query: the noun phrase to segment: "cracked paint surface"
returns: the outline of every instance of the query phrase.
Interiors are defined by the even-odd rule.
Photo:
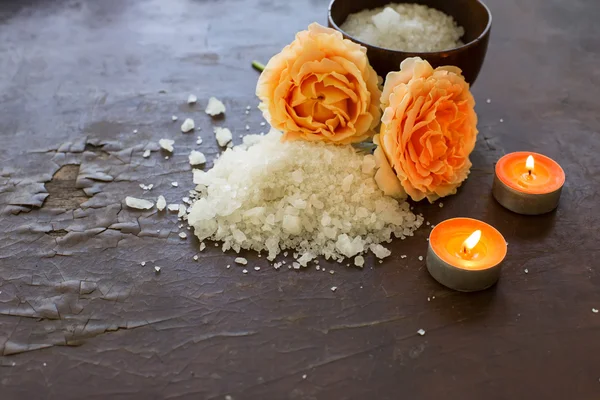
[[[312,21],[325,22],[327,0],[169,1],[8,0],[0,3],[0,245],[0,399],[34,398],[42,392],[47,399],[115,398],[232,399],[365,399],[377,393],[377,399],[420,398],[527,398],[592,398],[597,395],[600,319],[588,310],[599,305],[597,189],[600,183],[596,150],[600,145],[596,94],[600,85],[593,72],[600,61],[598,45],[591,38],[600,36],[598,25],[591,17],[600,6],[581,0],[570,2],[568,11],[557,1],[533,0],[525,10],[519,1],[488,0],[496,19],[488,58],[474,90],[478,105],[480,135],[470,177],[457,196],[444,200],[445,206],[419,204],[414,208],[434,224],[454,216],[471,216],[494,224],[509,241],[509,253],[498,288],[468,295],[448,291],[432,280],[418,257],[426,254],[428,227],[421,228],[413,238],[390,244],[393,253],[382,265],[368,256],[363,271],[321,261],[320,267],[337,272],[273,270],[265,259],[246,252],[248,274],[210,242],[202,253],[191,232],[180,228],[176,213],[132,210],[123,204],[126,196],[178,203],[193,187],[188,155],[192,148],[204,152],[209,169],[220,151],[213,136],[213,126],[229,127],[237,144],[248,123],[253,134],[263,130],[254,92],[257,75],[249,66],[252,59],[266,61]],[[548,216],[535,218],[516,216],[499,207],[490,196],[494,162],[505,152],[530,148],[556,158],[567,172],[567,182],[558,211]],[[212,119],[203,112],[208,97],[218,96],[227,105],[226,117]],[[180,123],[190,116],[198,128],[191,134],[181,134]],[[175,139],[174,154],[159,150],[158,139]],[[198,95],[198,105],[190,107],[186,102],[189,93]],[[571,19],[579,19],[581,29],[572,29]],[[140,183],[155,185],[151,191],[141,190]]]

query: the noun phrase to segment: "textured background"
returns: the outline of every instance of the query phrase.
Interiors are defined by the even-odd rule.
[[[327,0],[222,0],[217,1],[161,0],[3,0],[0,4],[0,378],[1,400],[106,398],[233,399],[493,399],[600,399],[600,316],[590,310],[600,307],[598,188],[600,184],[599,137],[600,49],[600,3],[588,0],[488,0],[495,19],[487,61],[474,89],[480,121],[471,177],[457,195],[444,201],[444,208],[420,203],[415,209],[433,223],[458,215],[482,219],[498,227],[510,244],[499,286],[477,294],[460,294],[445,289],[431,279],[418,256],[425,255],[429,228],[422,227],[413,238],[393,243],[393,254],[382,266],[369,257],[364,271],[335,265],[336,275],[314,271],[275,271],[262,259],[248,253],[249,263],[263,267],[244,276],[239,268],[224,269],[234,259],[210,245],[197,263],[192,260],[199,243],[179,238],[176,216],[123,208],[125,195],[143,196],[139,183],[156,185],[146,198],[164,194],[169,202],[179,201],[192,186],[187,156],[199,133],[205,141],[199,148],[211,159],[218,153],[211,126],[228,126],[238,143],[247,123],[255,134],[261,130],[254,92],[257,75],[249,66],[251,59],[267,60],[312,21],[326,22]],[[541,217],[520,217],[502,208],[490,197],[494,162],[506,152],[531,149],[556,158],[566,171],[567,181],[558,211]],[[213,122],[202,111],[210,95],[223,99],[228,109],[226,118]],[[176,139],[174,156],[166,161],[155,145],[163,136]],[[179,132],[179,124],[189,115],[202,130],[186,136]],[[186,103],[188,93],[198,94],[199,104],[191,109]],[[155,150],[147,160],[140,156],[146,148]],[[163,267],[160,276],[153,272],[155,264]],[[174,113],[181,118],[178,124],[169,120]]]

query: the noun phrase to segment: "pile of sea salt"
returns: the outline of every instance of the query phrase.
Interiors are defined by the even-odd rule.
[[[369,10],[365,10],[348,16],[341,29],[350,35],[366,43],[389,49],[413,52],[429,52],[446,50],[458,47],[463,44],[460,39],[464,34],[464,28],[458,25],[452,17],[438,10],[419,4],[397,4],[391,3],[386,6]]]
[[[347,257],[356,257],[355,264],[363,266],[364,261],[362,255],[370,249],[379,259],[388,256],[391,252],[380,244],[389,242],[394,238],[410,237],[424,220],[411,212],[407,203],[384,196],[375,182],[376,162],[374,156],[357,153],[352,146],[337,146],[299,141],[295,142],[280,142],[281,134],[273,129],[267,136],[251,135],[244,137],[244,144],[227,150],[216,160],[213,168],[207,171],[194,170],[195,191],[189,196],[193,202],[186,219],[201,242],[207,239],[222,242],[222,251],[247,249],[268,253],[267,259],[272,260],[284,250],[291,249],[302,267],[318,256],[340,261]]]

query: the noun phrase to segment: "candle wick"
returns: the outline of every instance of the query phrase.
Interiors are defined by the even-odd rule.
[[[528,171],[528,175],[531,176],[532,175],[532,171],[530,168]]]

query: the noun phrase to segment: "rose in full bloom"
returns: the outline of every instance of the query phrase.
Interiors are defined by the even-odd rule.
[[[375,154],[380,166],[376,179],[381,188],[388,194],[400,197],[406,192],[415,202],[425,198],[432,202],[441,197],[456,193],[457,189],[468,176],[471,165],[469,157],[475,145],[477,133],[477,116],[474,110],[475,102],[468,85],[458,68],[449,66],[433,69],[429,63],[419,58],[408,58],[401,64],[400,71],[389,73],[386,80],[381,99],[383,114],[380,135],[374,139],[380,145]]]
[[[322,141],[337,144],[357,143],[373,136],[373,131],[380,122],[379,100],[381,95],[378,85],[378,76],[370,65],[364,47],[343,38],[340,32],[313,23],[304,31],[298,33],[294,41],[271,59],[259,78],[256,93],[262,102],[260,107],[265,117],[274,128],[284,132],[283,140],[295,140]]]

